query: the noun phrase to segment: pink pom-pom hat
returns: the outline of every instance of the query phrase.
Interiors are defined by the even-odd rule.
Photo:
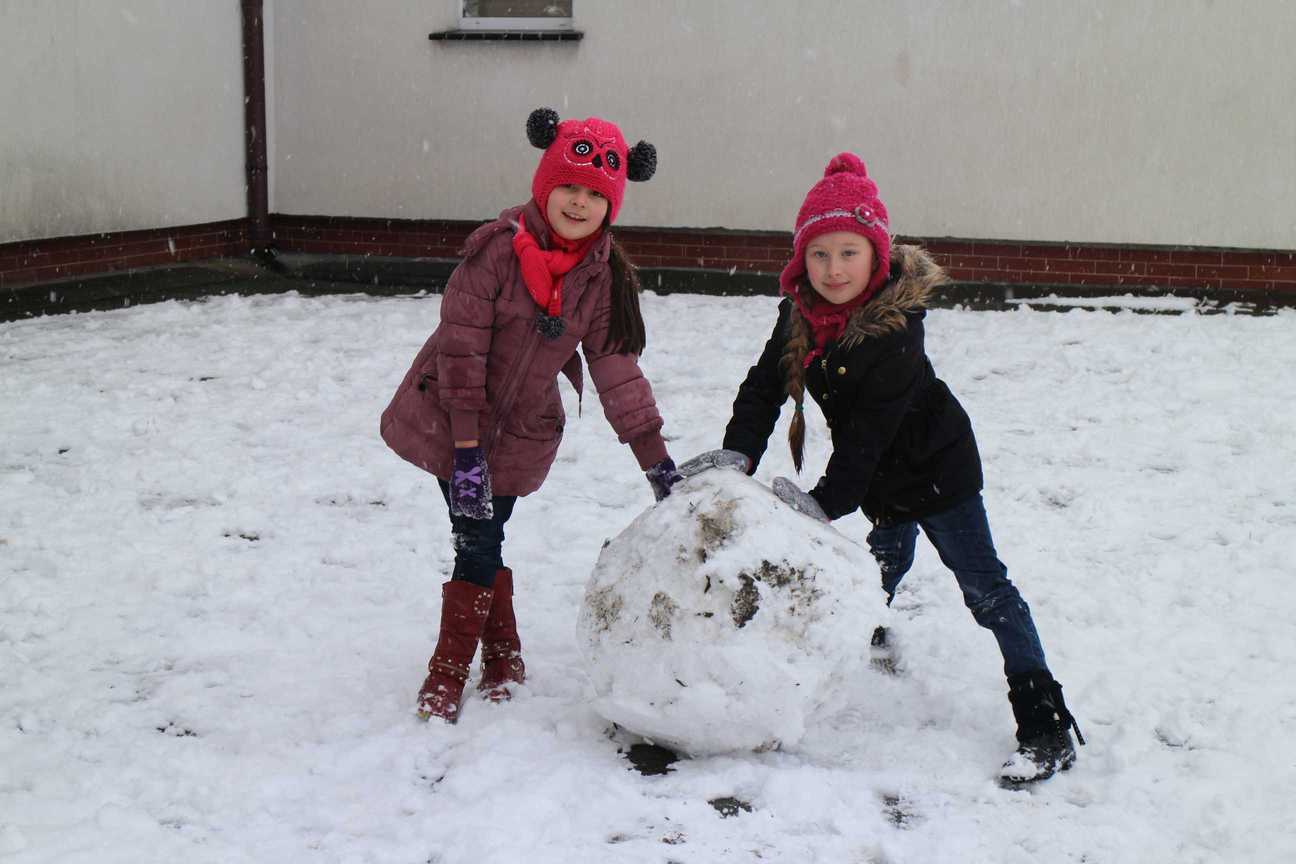
[[[824,175],[809,191],[798,213],[795,226],[793,255],[780,274],[780,292],[793,297],[798,283],[806,273],[805,256],[807,246],[816,236],[837,231],[848,231],[864,236],[874,249],[874,271],[865,293],[869,297],[885,284],[889,274],[891,241],[887,211],[874,182],[868,175],[864,162],[855,153],[843,152],[834,157],[825,168]]]

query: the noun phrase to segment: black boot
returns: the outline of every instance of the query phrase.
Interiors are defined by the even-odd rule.
[[[1066,770],[1075,762],[1076,752],[1069,731],[1074,728],[1080,745],[1085,743],[1077,723],[1065,705],[1061,686],[1046,669],[1008,677],[1009,697],[1017,724],[1018,748],[1000,772],[999,785],[1009,788],[1018,788],[1048,778],[1058,771]]]
[[[894,641],[891,631],[885,626],[877,625],[872,635],[870,647],[870,665],[875,669],[885,674],[894,676],[898,675],[899,671]]]

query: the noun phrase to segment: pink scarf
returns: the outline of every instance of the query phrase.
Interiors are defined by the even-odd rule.
[[[512,241],[514,251],[518,258],[521,274],[528,290],[535,301],[551,317],[561,317],[563,277],[583,259],[599,237],[601,231],[579,241],[569,241],[551,230],[550,235],[555,248],[551,250],[544,250],[527,230],[520,212],[518,218],[519,228]]]

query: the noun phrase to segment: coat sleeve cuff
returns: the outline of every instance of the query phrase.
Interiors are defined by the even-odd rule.
[[[629,444],[641,469],[645,470],[667,458],[668,454],[664,439],[659,433],[655,432],[630,440]]]
[[[813,488],[808,493],[820,506],[831,522],[848,514],[854,510],[853,506],[842,507],[840,502],[835,500],[827,494],[824,488],[824,480]]]
[[[479,415],[477,411],[466,410],[451,410],[450,415],[451,432],[453,441],[480,440],[479,429]]]

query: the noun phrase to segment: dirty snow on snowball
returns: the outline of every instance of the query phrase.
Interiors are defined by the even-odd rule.
[[[578,622],[579,637],[600,715],[653,742],[692,755],[795,747],[816,714],[844,707],[868,663],[871,632],[859,623],[876,613],[877,568],[865,550],[819,520],[798,513],[758,482],[735,470],[712,470],[677,484],[668,500],[646,510],[603,548],[587,587]]]
[[[377,436],[378,415],[438,316],[439,300],[282,296],[177,303],[0,324],[0,858],[8,862],[699,862],[791,860],[845,862],[1215,862],[1296,860],[1290,814],[1296,807],[1296,578],[1296,393],[1296,317],[932,311],[927,349],[972,416],[987,469],[987,506],[1000,553],[1033,609],[1047,652],[1089,741],[1073,770],[1028,793],[998,790],[993,775],[1014,741],[995,640],[971,621],[952,579],[925,544],[890,610],[862,573],[860,632],[886,623],[896,635],[902,674],[892,677],[861,669],[838,704],[810,717],[795,748],[682,760],[664,777],[634,773],[598,712],[578,644],[576,616],[601,547],[652,505],[649,487],[588,393],[581,417],[569,390],[567,436],[548,484],[519,505],[507,533],[530,681],[507,706],[470,701],[458,726],[423,725],[412,717],[413,699],[433,642],[450,546],[444,506],[432,480],[390,454]],[[773,324],[774,299],[645,295],[649,347],[642,364],[655,386],[676,460],[719,444],[734,390]],[[806,486],[827,458],[822,418],[810,413]],[[792,473],[781,424],[756,480]],[[833,523],[842,536],[862,544],[868,525],[858,514]],[[706,802],[727,795],[751,805],[726,819]]]

